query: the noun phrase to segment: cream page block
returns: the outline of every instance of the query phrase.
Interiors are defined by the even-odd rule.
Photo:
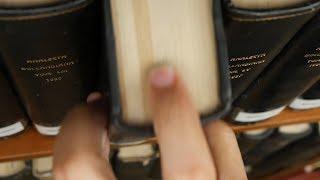
[[[120,85],[123,116],[126,123],[137,125],[144,125],[151,122],[150,111],[147,96],[147,79],[148,71],[154,66],[158,64],[167,64],[171,65],[180,73],[197,108],[203,114],[207,114],[213,111],[219,104],[219,80],[217,67],[218,63],[216,51],[215,37],[215,33],[212,14],[212,0],[111,0],[112,14],[116,43],[118,68]]]

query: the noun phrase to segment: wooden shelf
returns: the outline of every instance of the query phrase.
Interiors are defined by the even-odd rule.
[[[7,161],[26,159],[30,159],[40,157],[52,155],[54,142],[54,137],[48,137],[38,134],[34,128],[29,128],[24,132],[18,135],[5,139],[0,139],[0,162]],[[286,110],[278,116],[269,120],[253,124],[247,125],[236,125],[230,124],[233,129],[237,132],[262,128],[268,128],[277,127],[281,125],[289,124],[300,123],[316,122],[320,120],[320,109],[311,110],[305,111],[293,111],[288,109]]]
[[[51,155],[53,151],[54,139],[53,137],[48,137],[38,134],[34,128],[30,128],[28,129],[22,133],[15,136],[10,137],[6,139],[1,139],[0,142],[0,162],[8,161],[25,159],[29,159]]]
[[[241,132],[245,131],[250,130],[265,128],[271,128],[278,127],[282,125],[296,124],[299,123],[306,123],[319,122],[320,120],[320,108],[318,109],[309,110],[303,111],[296,111],[289,109],[284,110],[281,114],[275,117],[268,120],[252,124],[246,125],[235,125],[230,123],[230,125],[236,133],[237,132]]]

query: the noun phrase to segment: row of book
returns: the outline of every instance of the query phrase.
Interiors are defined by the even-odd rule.
[[[298,124],[294,125],[287,125],[271,129],[263,129],[244,132],[238,136],[238,141],[239,145],[247,171],[248,175],[250,179],[258,179],[262,177],[269,176],[281,171],[287,169],[296,165],[305,163],[319,157],[320,153],[320,133],[319,124]]]
[[[24,1],[0,1],[0,31],[1,89],[1,99],[4,104],[0,111],[0,136],[10,135],[22,131],[26,124],[26,118],[18,107],[19,103],[12,96],[18,96],[22,105],[39,132],[45,135],[57,135],[64,116],[74,105],[85,102],[89,92],[100,91],[107,95],[112,129],[110,137],[115,142],[128,143],[153,136],[151,124],[150,112],[145,85],[149,69],[158,64],[170,64],[180,73],[201,116],[202,121],[214,120],[228,115],[235,123],[249,123],[264,120],[277,115],[287,106],[300,110],[319,107],[320,95],[320,51],[320,0],[285,1],[269,0],[252,1],[232,0],[228,1],[212,0],[161,0],[159,4],[143,0],[138,2],[125,0],[69,0],[61,1],[53,0],[33,2],[29,4]],[[15,93],[8,89],[9,84]],[[232,111],[229,107],[232,102]]]
[[[302,124],[286,125],[277,128],[253,130],[237,134],[238,142],[247,172],[249,180],[261,179],[275,174],[287,169],[294,168],[300,164],[306,165],[320,156],[320,123],[315,123],[311,124],[303,123]],[[150,144],[149,144],[134,146],[120,148],[112,153],[110,162],[113,164],[115,173],[119,179],[127,180],[132,179],[161,179],[161,167],[160,156],[158,147]],[[308,170],[309,173],[315,169]],[[303,165],[299,168],[303,169]]]
[[[0,180],[53,180],[52,167],[53,169],[53,161],[52,157],[41,157],[43,158],[38,158],[28,161],[22,161],[24,160],[19,161],[5,162],[0,163]]]

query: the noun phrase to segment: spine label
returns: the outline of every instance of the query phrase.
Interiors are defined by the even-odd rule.
[[[24,127],[20,121],[16,123],[6,127],[2,128],[0,128],[0,137],[4,137],[8,136],[13,135],[20,132],[24,130]]]
[[[320,106],[320,99],[306,99],[296,98],[290,105],[289,107],[293,109],[302,110],[308,109],[319,108]]]
[[[249,122],[255,122],[264,120],[272,117],[277,115],[282,112],[285,108],[287,106],[285,106],[272,110],[264,112],[257,113],[239,112],[235,118],[234,119],[235,121],[240,122],[248,123]]]
[[[58,135],[58,134],[60,130],[61,126],[55,127],[48,127],[40,125],[35,124],[36,129],[40,132],[38,133],[49,136],[54,136]]]

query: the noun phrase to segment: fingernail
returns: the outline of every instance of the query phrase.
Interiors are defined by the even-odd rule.
[[[174,67],[166,66],[162,66],[164,67],[159,67],[152,70],[151,69],[150,76],[150,82],[153,87],[158,88],[167,88],[171,87],[174,83],[175,79],[175,72],[173,68]]]
[[[94,92],[90,94],[87,98],[87,103],[89,104],[93,103],[102,99],[103,95],[99,92]]]

